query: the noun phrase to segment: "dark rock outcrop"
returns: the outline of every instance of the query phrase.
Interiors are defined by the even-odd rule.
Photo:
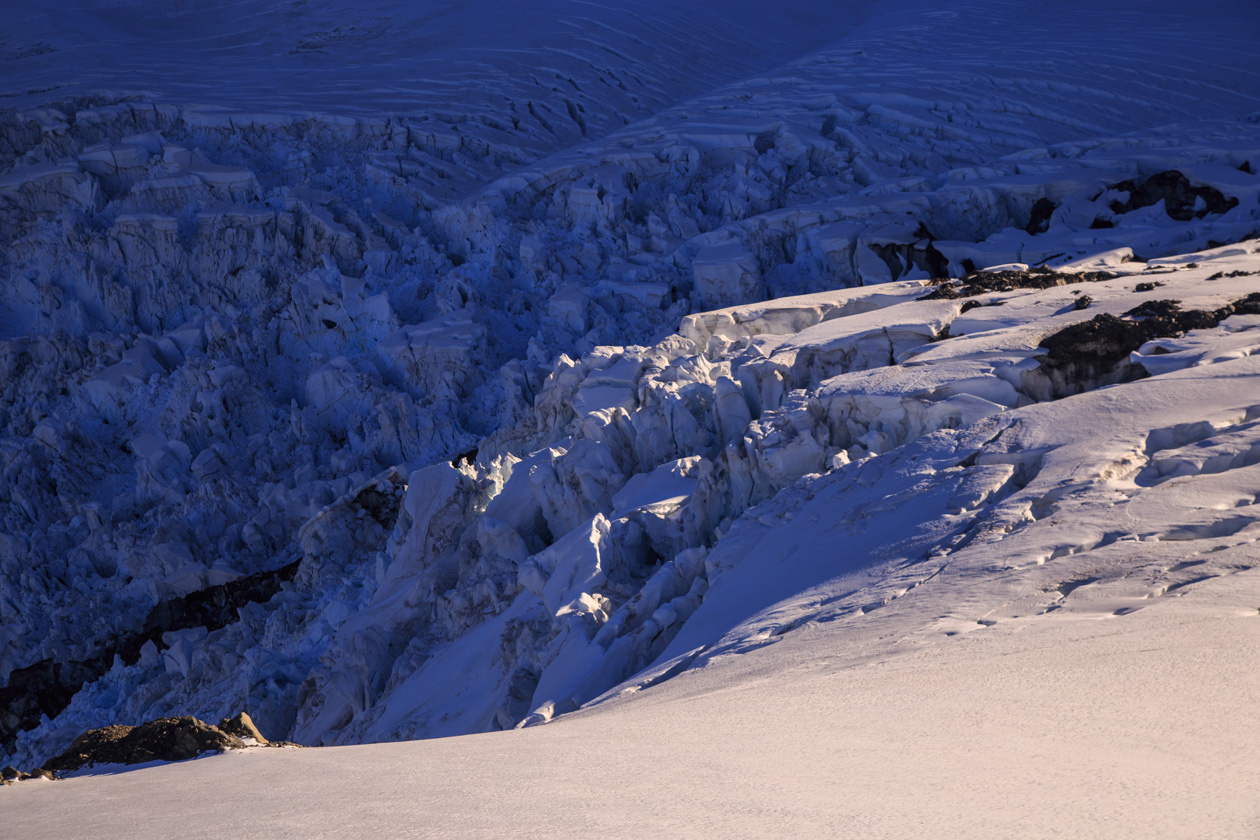
[[[190,716],[157,719],[138,726],[114,725],[90,731],[79,736],[65,752],[45,762],[43,769],[59,772],[73,771],[94,764],[134,764],[155,761],[182,761],[210,751],[221,752],[246,746],[239,738]]]
[[[213,631],[239,620],[238,609],[250,603],[264,603],[280,591],[282,584],[293,580],[299,566],[299,560],[275,570],[261,572],[190,593],[182,597],[160,602],[151,609],[139,634],[128,639],[120,652],[126,662],[135,661],[143,644],[150,640],[158,642],[163,633],[173,630],[203,626]]]
[[[1260,314],[1260,293],[1254,293],[1214,310],[1181,310],[1178,300],[1148,300],[1119,317],[1105,313],[1067,327],[1043,339],[1039,344],[1049,352],[1041,359],[1040,374],[1048,378],[1051,397],[1060,398],[1111,384],[1142,378],[1147,375],[1145,370],[1129,361],[1130,354],[1152,339],[1179,336],[1190,330],[1213,328],[1226,318],[1236,314]]]
[[[1113,201],[1110,206],[1113,213],[1120,215],[1163,201],[1166,214],[1172,219],[1183,222],[1213,214],[1222,214],[1238,205],[1238,198],[1226,198],[1220,191],[1208,186],[1192,186],[1189,180],[1180,171],[1170,170],[1155,174],[1140,184],[1127,180],[1111,186],[1113,190],[1130,193],[1125,202]],[[1200,198],[1203,206],[1195,208]]]
[[[1020,289],[1042,290],[1055,287],[1114,279],[1117,275],[1105,272],[1077,272],[1059,273],[1047,268],[1036,268],[1025,271],[1000,271],[971,273],[960,280],[948,280],[938,283],[932,291],[923,296],[918,300],[949,300],[972,297],[992,292],[1008,292]]]
[[[218,723],[218,728],[226,733],[241,738],[253,738],[258,744],[266,746],[270,743],[257,728],[248,713],[242,711],[233,718],[224,718]]]

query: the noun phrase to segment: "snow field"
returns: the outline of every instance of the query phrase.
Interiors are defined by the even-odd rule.
[[[308,750],[252,750],[172,765],[49,783],[27,782],[5,791],[6,825],[23,837],[342,837],[352,834],[400,837],[581,837],[593,829],[617,838],[664,832],[681,837],[778,837],[856,833],[877,838],[899,838],[922,832],[1051,838],[1073,833],[1123,838],[1244,837],[1254,832],[1257,726],[1238,710],[1254,705],[1259,691],[1249,650],[1258,641],[1260,592],[1252,572],[1115,619],[1024,621],[889,653],[851,645],[834,633],[817,633],[694,672],[611,707],[576,713],[546,727],[449,739]]]

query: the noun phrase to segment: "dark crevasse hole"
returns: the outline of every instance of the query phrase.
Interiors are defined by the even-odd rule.
[[[892,280],[896,280],[916,268],[926,273],[930,278],[943,278],[949,276],[949,261],[934,245],[932,240],[920,240],[914,243],[879,244],[868,246],[888,266]]]
[[[1057,206],[1049,198],[1043,197],[1034,202],[1029,221],[1023,229],[1030,235],[1042,234],[1048,230],[1051,217]]]

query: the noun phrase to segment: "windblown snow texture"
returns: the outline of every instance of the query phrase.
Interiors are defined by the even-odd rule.
[[[1254,567],[1260,491],[1260,120],[1259,12],[1247,2],[1040,4],[802,3],[481,4],[313,2],[199,6],[61,2],[60,16],[21,10],[0,45],[7,103],[0,130],[0,754],[34,768],[89,728],[187,714],[214,721],[246,709],[267,737],[316,745],[426,738],[529,726],[594,702],[607,703],[809,630],[876,656],[1029,617],[1120,616]]]

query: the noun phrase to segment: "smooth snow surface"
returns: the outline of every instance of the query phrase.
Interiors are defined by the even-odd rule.
[[[16,836],[345,836],[351,832],[425,836],[1256,836],[1256,646],[1260,605],[1260,103],[1260,7],[1249,0],[1054,3],[803,2],[269,2],[169,3],[54,0],[11,11],[0,45],[0,281],[0,763],[34,769],[88,728],[187,713],[212,721],[247,710],[265,736],[325,749],[267,750],[0,791],[0,824]]]
[[[837,22],[836,11],[807,0],[790,0],[773,8],[746,0],[702,1],[683,6],[658,0],[628,3],[575,0],[484,0],[475,4],[450,0],[350,2],[346,0],[211,0],[207,2],[136,0],[54,0],[13,10],[3,41],[6,93],[20,105],[97,91],[148,92],[186,103],[346,112],[414,112],[438,104],[507,109],[516,100],[554,101],[557,87],[574,103],[592,111],[597,125],[623,113],[642,116],[666,103],[780,64],[848,32],[860,21],[869,2],[848,2]]]
[[[650,689],[629,702],[572,715],[545,728],[447,739],[313,750],[253,750],[179,764],[51,783],[29,781],[4,792],[5,829],[15,837],[239,838],[244,837],[556,838],[665,836],[742,838],[852,836],[883,838],[938,836],[1165,838],[1247,838],[1260,831],[1260,812],[1253,794],[1260,782],[1260,725],[1250,713],[1260,699],[1254,651],[1260,640],[1260,579],[1251,570],[1126,617],[1005,622],[941,645],[914,645],[895,652],[866,649],[820,629]]]

